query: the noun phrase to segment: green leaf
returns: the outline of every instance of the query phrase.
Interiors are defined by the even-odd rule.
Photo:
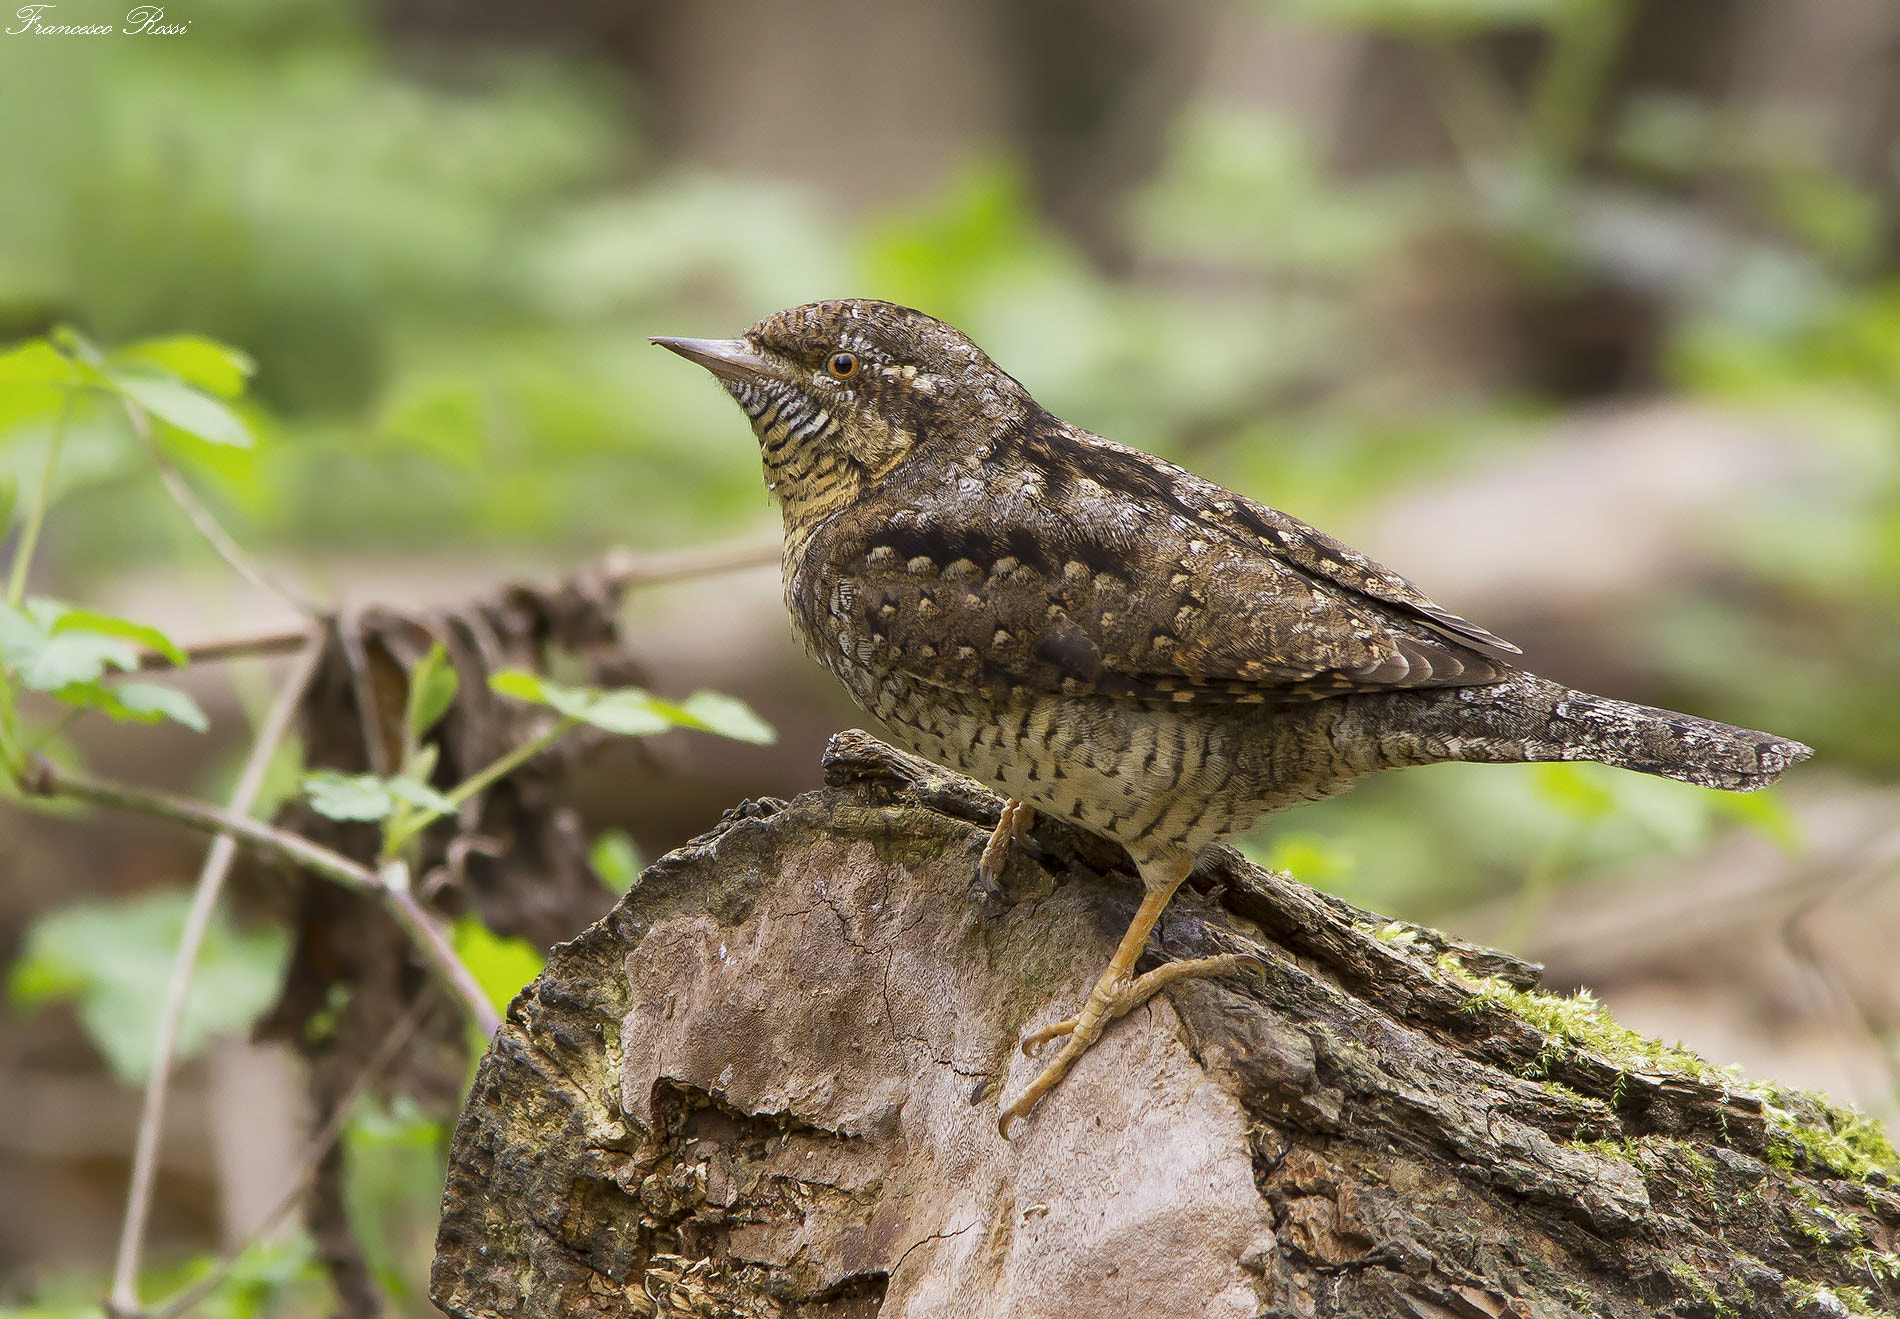
[[[774,730],[745,704],[735,698],[708,691],[697,692],[682,703],[665,701],[640,688],[619,688],[604,693],[596,689],[565,686],[524,671],[507,670],[490,677],[490,688],[500,694],[552,707],[563,714],[622,736],[648,736],[675,727],[691,728],[758,744],[770,744],[777,738]]]
[[[738,740],[761,745],[770,745],[776,742],[776,731],[741,700],[727,695],[703,690],[695,693],[677,707],[682,716],[678,721],[684,725]]]
[[[86,367],[100,368],[104,362],[104,355],[89,338],[73,326],[59,325],[54,328],[48,337],[53,345],[59,352],[79,365],[82,370]]]
[[[384,785],[389,796],[418,807],[437,815],[452,815],[459,809],[454,802],[432,787],[415,779],[404,777],[389,780]]]
[[[57,1002],[74,1002],[87,1033],[120,1079],[136,1085],[149,1073],[159,1017],[190,898],[184,891],[168,891],[121,902],[75,906],[41,916],[28,931],[23,953],[10,970],[8,992],[16,1007],[31,1008]],[[290,941],[283,930],[236,933],[221,915],[214,915],[196,966],[179,1035],[177,1057],[189,1057],[215,1038],[241,1035],[276,998]]]
[[[1764,837],[1789,856],[1799,856],[1804,849],[1804,839],[1798,822],[1775,792],[1756,792],[1744,794],[1723,793],[1710,795],[1718,812],[1740,823]]]
[[[497,694],[530,703],[546,704],[545,686],[540,676],[524,670],[510,669],[494,673],[489,680],[489,689]]]
[[[594,689],[569,686],[553,682],[523,670],[505,670],[490,677],[490,689],[499,694],[532,703],[546,705],[571,718],[585,719],[589,710],[601,695]]]
[[[49,629],[40,625],[28,612],[15,609],[0,599],[0,661],[11,667],[15,652],[29,650],[43,643],[47,638]]]
[[[598,834],[590,847],[589,860],[592,868],[609,890],[618,894],[630,890],[638,881],[641,869],[639,854],[631,838],[624,830],[608,829]]]
[[[1322,888],[1335,886],[1351,875],[1355,867],[1355,859],[1351,852],[1341,847],[1339,840],[1310,833],[1290,833],[1274,838],[1261,860],[1268,868],[1293,875],[1307,883]]]
[[[377,821],[387,818],[394,809],[394,801],[388,783],[372,774],[348,775],[332,770],[320,770],[305,775],[303,781],[305,792],[313,809],[328,818],[341,821]]]
[[[144,646],[161,654],[176,667],[187,667],[188,657],[167,635],[158,629],[121,618],[83,609],[66,609],[49,628],[53,635],[74,631],[82,631],[100,635],[118,637]]]
[[[416,742],[446,714],[452,705],[459,686],[459,677],[442,644],[436,643],[411,674],[405,718],[405,727],[411,743]]]
[[[1566,762],[1535,764],[1532,773],[1538,795],[1564,815],[1576,821],[1600,820],[1613,814],[1618,806],[1615,796],[1598,778],[1596,767]]]
[[[580,704],[572,710],[564,710],[592,725],[625,736],[646,736],[667,730],[679,721],[665,703],[638,689],[626,688],[604,693]]]
[[[30,655],[23,657],[17,671],[23,684],[32,690],[53,691],[71,684],[96,681],[109,666],[124,670],[135,669],[138,659],[137,650],[125,641],[92,633],[74,632],[50,638]]]
[[[203,734],[208,728],[208,719],[192,697],[177,689],[157,684],[128,682],[117,684],[109,689],[122,709],[133,719],[148,723],[167,718]]]
[[[54,692],[55,699],[70,707],[96,710],[115,720],[153,724],[167,717],[200,733],[208,729],[208,720],[196,702],[185,693],[156,684],[128,683],[110,686],[100,682],[73,683]]]
[[[199,336],[180,335],[140,341],[115,351],[109,360],[112,364],[127,363],[155,367],[192,385],[224,397],[237,397],[244,392],[248,379],[257,371],[255,360],[240,349]]]
[[[84,381],[82,370],[61,354],[45,338],[37,338],[0,352],[0,387],[15,386],[74,386]]]
[[[523,987],[539,975],[545,965],[545,955],[526,941],[495,934],[474,917],[464,916],[452,927],[452,940],[455,951],[500,1014],[505,1014],[510,1003]]]
[[[239,416],[223,403],[173,376],[146,369],[123,367],[109,370],[105,375],[111,386],[168,424],[207,443],[234,448],[252,448],[254,441],[248,427]]]

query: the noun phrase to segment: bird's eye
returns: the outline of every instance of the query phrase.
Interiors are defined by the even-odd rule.
[[[859,366],[859,358],[850,352],[837,352],[828,359],[827,368],[832,377],[845,380],[855,374]]]

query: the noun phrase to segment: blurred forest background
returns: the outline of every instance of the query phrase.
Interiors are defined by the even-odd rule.
[[[254,353],[256,451],[199,454],[190,474],[242,541],[288,576],[350,603],[446,603],[601,556],[771,537],[776,527],[744,420],[704,374],[646,345],[650,333],[727,336],[783,305],[847,294],[897,299],[957,323],[1058,413],[1314,522],[1408,574],[1449,607],[1523,644],[1533,668],[1579,686],[1803,738],[1817,755],[1767,797],[1740,799],[1587,766],[1414,770],[1270,822],[1250,850],[1350,900],[1547,961],[1557,986],[1590,984],[1630,1025],[1892,1118],[1900,1095],[1900,9],[1885,0],[1041,0],[506,4],[493,0],[198,0],[168,7],[184,36],[0,38],[0,344],[71,322],[106,343],[175,332],[205,333]],[[139,1100],[135,1084],[200,840],[122,817],[55,818],[0,811],[0,967],[11,967],[0,1048],[0,1303],[57,1314],[90,1304],[111,1257]],[[862,720],[791,644],[771,566],[634,594],[627,629],[656,691],[712,686],[745,697],[781,732],[773,749],[671,734],[585,778],[578,801],[606,856],[659,855],[745,797],[813,787],[825,735]],[[267,923],[228,923],[206,956],[206,995],[171,1114],[154,1227],[154,1267],[177,1267],[246,1233],[296,1173],[302,1088],[289,1057],[246,1036],[273,996],[287,941]],[[155,623],[188,642],[292,623],[272,598],[240,593],[155,488],[129,431],[100,421],[71,435],[35,588]],[[353,1212],[389,1293],[419,1313],[440,1183],[442,1122],[401,1102],[364,1104],[349,1130]],[[212,733],[73,724],[76,753],[116,776],[213,794],[229,779],[266,690],[260,671],[201,665],[181,679],[212,715]],[[254,1252],[211,1313],[322,1313],[306,1242],[294,1233]],[[30,482],[46,438],[1,416],[0,469]],[[116,21],[94,0],[61,0],[61,22]]]

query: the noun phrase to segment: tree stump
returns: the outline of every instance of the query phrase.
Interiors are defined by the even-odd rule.
[[[544,974],[518,996],[481,1067],[453,1139],[431,1296],[454,1316],[1016,1317],[1148,1316],[1778,1316],[1876,1313],[1900,1297],[1892,1152],[1872,1126],[1793,1092],[1743,1086],[1681,1051],[1636,1046],[1589,1003],[1535,995],[1536,967],[1365,912],[1220,852],[1173,902],[1154,942],[1172,959],[1243,950],[1262,954],[1259,975],[1179,984],[1116,1024],[1008,1142],[996,1132],[997,1108],[1042,1066],[1014,1047],[1022,1030],[1077,1007],[1131,914],[1140,888],[1118,848],[1045,818],[1008,865],[999,895],[971,891],[975,864],[1000,803],[986,790],[852,731],[832,740],[825,791],[739,806],[715,830],[654,864],[611,914],[553,953]]]

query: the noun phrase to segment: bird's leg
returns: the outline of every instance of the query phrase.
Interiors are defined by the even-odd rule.
[[[1138,864],[1144,881],[1145,895],[1108,966],[1097,981],[1079,1015],[1032,1032],[1023,1042],[1025,1052],[1048,1040],[1067,1035],[1067,1043],[1045,1069],[999,1117],[999,1129],[1007,1138],[1010,1123],[1027,1115],[1042,1097],[1055,1087],[1098,1038],[1108,1022],[1128,1012],[1174,981],[1236,972],[1249,959],[1230,954],[1169,963],[1136,979],[1131,973],[1155,924],[1173,895],[1192,869],[1193,855],[1175,854],[1151,864]]]
[[[1035,812],[1034,806],[1009,798],[1002,806],[998,822],[987,842],[977,867],[977,883],[985,893],[996,892],[996,882],[1008,860],[1009,849],[1014,842],[1024,836],[1033,823]]]

